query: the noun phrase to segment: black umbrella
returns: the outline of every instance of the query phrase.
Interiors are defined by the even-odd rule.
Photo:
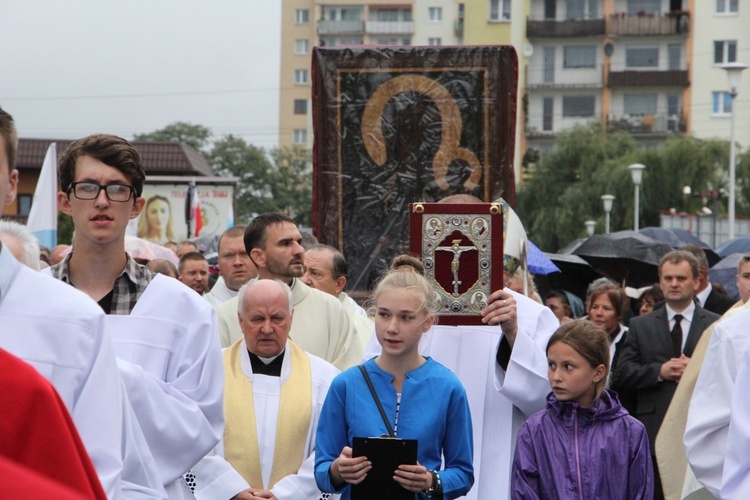
[[[558,250],[557,255],[564,254],[571,254],[583,243],[588,240],[585,238],[580,238],[575,240],[574,240],[569,243],[562,248]]]
[[[663,242],[669,245],[674,249],[678,249],[688,245],[694,245],[702,249],[706,255],[708,262],[710,268],[721,260],[721,256],[717,253],[705,242],[686,230],[677,228],[648,227],[640,230],[639,232],[659,241]]]
[[[591,282],[602,277],[607,277],[595,269],[587,262],[579,256],[570,254],[562,254],[546,253],[547,257],[558,267],[560,271],[547,274],[544,281],[535,274],[535,280],[538,279],[544,283],[545,292],[554,289],[566,290],[575,294],[579,297],[585,299],[587,288]]]
[[[670,246],[638,232],[628,230],[607,234],[595,234],[572,252],[581,257],[592,265],[597,270],[611,277],[620,283],[636,288],[658,282],[658,267],[660,259],[667,253],[672,250]]]

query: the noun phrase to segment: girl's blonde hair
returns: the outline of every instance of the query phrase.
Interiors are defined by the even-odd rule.
[[[381,278],[377,284],[374,292],[370,301],[370,309],[374,309],[377,303],[379,296],[384,292],[390,290],[405,290],[415,292],[420,301],[420,305],[419,312],[424,311],[428,316],[434,315],[436,311],[434,295],[432,287],[428,280],[424,276],[424,267],[422,263],[418,258],[403,254],[395,257],[387,274]]]
[[[550,338],[546,348],[547,355],[551,346],[558,342],[562,342],[570,346],[584,358],[594,368],[604,364],[605,373],[601,380],[595,384],[595,399],[599,398],[606,384],[610,368],[610,359],[609,338],[607,334],[594,323],[588,320],[579,319],[568,322],[558,328]]]

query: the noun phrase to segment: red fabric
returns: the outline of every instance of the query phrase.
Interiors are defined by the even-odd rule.
[[[53,480],[64,484],[88,498],[107,499],[92,463],[82,443],[72,420],[64,404],[51,384],[30,365],[0,349],[0,409],[0,455]],[[13,476],[5,476],[5,480],[13,480]]]
[[[192,189],[191,212],[191,216],[193,231],[193,237],[199,237],[203,226],[202,214],[201,209],[199,196],[196,188]]]
[[[68,486],[50,478],[20,464],[16,463],[5,457],[0,456],[0,490],[3,498],[18,500],[36,500],[42,498],[52,498],[56,500],[85,500],[91,497]]]

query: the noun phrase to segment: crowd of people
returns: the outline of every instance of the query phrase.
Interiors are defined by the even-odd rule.
[[[521,268],[521,256],[506,246],[502,262],[505,285],[483,299],[480,325],[440,325],[433,290],[420,259],[398,255],[362,306],[346,293],[348,266],[342,252],[300,232],[293,218],[268,212],[223,232],[218,241],[218,276],[212,276],[207,259],[193,242],[172,242],[168,201],[141,197],[145,176],[139,153],[123,138],[99,133],[73,142],[59,159],[59,209],[72,218],[75,228],[72,244],[44,250],[23,225],[0,220],[0,375],[5,390],[0,443],[0,485],[16,499],[53,493],[63,498],[288,499],[356,498],[364,490],[399,492],[394,498],[680,498],[697,494],[726,498],[750,498],[750,405],[740,383],[750,375],[750,334],[745,333],[750,293],[750,254],[738,266],[739,303],[721,294],[708,282],[706,257],[699,247],[686,247],[665,254],[659,266],[659,282],[631,297],[622,285],[605,278],[592,282],[585,298],[560,289],[547,292],[542,300]],[[12,117],[0,109],[0,200],[13,203],[18,182],[16,129]],[[139,263],[124,250],[126,227],[142,211],[143,232],[176,252],[178,266],[163,258]],[[364,444],[384,436],[387,454],[405,458],[382,476],[383,456],[363,453]],[[505,241],[526,238],[519,216],[504,204]],[[455,194],[440,203],[477,203],[477,198]]]

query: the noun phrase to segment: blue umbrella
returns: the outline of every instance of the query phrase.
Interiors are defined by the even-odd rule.
[[[737,266],[740,259],[745,253],[734,253],[727,256],[709,270],[709,279],[712,283],[717,282],[722,284],[726,290],[727,294],[734,299],[739,299],[739,291],[736,284],[737,270]]]
[[[728,241],[719,246],[715,251],[723,258],[727,257],[731,254],[736,253],[745,253],[750,252],[750,237],[739,237]]]
[[[530,273],[537,275],[546,275],[554,272],[558,272],[561,270],[532,242],[528,240],[527,264]]]

